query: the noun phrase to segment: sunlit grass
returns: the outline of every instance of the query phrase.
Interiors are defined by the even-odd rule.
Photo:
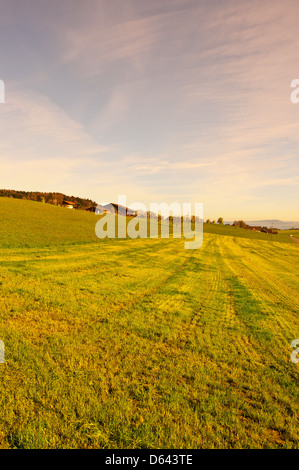
[[[298,448],[298,365],[290,361],[291,341],[299,336],[298,313],[298,244],[204,233],[204,246],[199,250],[184,250],[184,240],[121,240],[99,241],[94,235],[95,216],[46,205],[22,201],[23,224],[14,232],[16,209],[13,216],[5,204],[0,202],[2,218],[0,260],[0,338],[5,341],[6,363],[0,365],[1,394],[0,445],[4,448]],[[45,237],[34,229],[38,223],[48,228]]]

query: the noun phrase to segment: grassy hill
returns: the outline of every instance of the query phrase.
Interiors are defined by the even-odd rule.
[[[298,291],[299,287],[298,256],[299,245],[286,238],[285,242],[257,239],[257,234],[240,229],[218,226],[206,227],[203,246],[198,250],[185,250],[182,239],[98,240],[93,233],[97,216],[34,202],[0,199],[0,337],[5,343],[5,364],[0,364],[0,448],[91,448],[180,448],[298,448],[298,389],[299,365],[290,361],[291,341],[299,336]]]
[[[16,247],[31,247],[54,246],[67,244],[95,242],[97,238],[95,234],[95,222],[97,217],[94,213],[90,213],[85,211],[78,211],[39,202],[15,199],[11,198],[0,198],[0,246],[3,248]]]
[[[228,225],[208,224],[204,224],[204,232],[207,233],[213,233],[213,234],[229,236],[245,238],[254,240],[271,241],[283,242],[290,243],[294,243],[292,239],[291,234],[295,237],[299,237],[299,230],[283,230],[279,231],[277,235],[267,233],[259,232],[248,230],[241,228]]]
[[[2,248],[23,247],[47,247],[62,245],[97,242],[98,240],[95,234],[95,225],[98,218],[95,214],[84,211],[77,211],[39,202],[0,197],[0,245]],[[293,243],[290,233],[299,238],[299,231],[282,231],[277,235],[273,235],[257,232],[253,232],[236,227],[212,224],[204,224],[204,233],[208,233],[227,236],[247,238],[254,240],[276,241]]]

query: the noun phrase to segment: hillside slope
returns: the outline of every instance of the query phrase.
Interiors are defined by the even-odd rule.
[[[55,245],[94,242],[98,240],[95,234],[95,225],[97,218],[94,213],[90,213],[85,211],[77,211],[44,203],[31,201],[8,198],[0,198],[0,245],[2,248],[35,247],[50,246]]]
[[[0,247],[4,248],[41,247],[75,244],[98,242],[99,241],[95,234],[95,226],[99,216],[82,210],[78,211],[39,202],[0,197]],[[236,227],[212,224],[204,224],[204,233],[208,233],[236,237],[246,238],[257,240],[294,243],[291,236],[299,238],[299,231],[282,231],[277,235],[272,235],[258,232],[254,232]]]

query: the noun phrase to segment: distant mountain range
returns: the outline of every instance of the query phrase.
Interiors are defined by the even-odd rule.
[[[274,227],[272,228],[277,228],[283,230],[292,229],[293,227],[299,229],[299,221],[283,221],[276,219],[269,219],[267,220],[257,220],[253,221],[245,220],[245,221],[248,225],[255,226],[265,226],[269,228]],[[225,223],[231,223],[232,225],[233,221],[225,221]]]

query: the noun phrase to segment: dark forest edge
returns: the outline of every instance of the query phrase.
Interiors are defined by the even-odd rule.
[[[18,199],[29,200],[33,201],[46,203],[59,206],[63,206],[66,202],[70,202],[74,204],[76,209],[87,210],[87,209],[96,208],[97,204],[96,202],[89,199],[72,196],[57,192],[44,192],[32,191],[32,192],[17,190],[12,190],[0,189],[0,197],[8,197]]]

